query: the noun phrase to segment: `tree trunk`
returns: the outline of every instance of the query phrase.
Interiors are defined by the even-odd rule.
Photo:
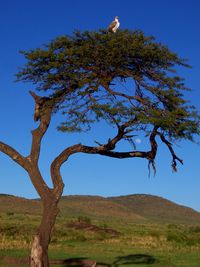
[[[48,250],[49,242],[50,244],[52,230],[56,220],[57,215],[59,211],[58,207],[57,206],[57,200],[53,200],[48,198],[43,203],[43,214],[41,223],[39,229],[38,233],[33,237],[33,239],[30,258],[30,262],[29,266],[32,267],[49,267]]]

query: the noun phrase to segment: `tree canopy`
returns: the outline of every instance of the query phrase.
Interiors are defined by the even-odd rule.
[[[73,36],[61,36],[50,42],[42,48],[22,52],[27,60],[26,64],[17,75],[18,80],[31,82],[36,85],[36,89],[44,93],[48,100],[45,105],[53,105],[54,112],[61,111],[64,119],[57,128],[64,132],[82,131],[89,130],[93,122],[105,120],[110,124],[116,126],[121,133],[120,140],[125,139],[131,140],[133,131],[144,131],[147,136],[151,136],[154,131],[168,147],[174,158],[175,155],[170,142],[183,139],[193,140],[193,136],[199,133],[199,116],[196,110],[189,102],[184,99],[184,90],[191,90],[185,86],[184,79],[177,74],[177,66],[189,67],[185,59],[180,58],[177,54],[172,52],[164,45],[155,41],[154,36],[147,37],[140,31],[120,30],[114,34],[100,30],[96,32],[75,32]]]

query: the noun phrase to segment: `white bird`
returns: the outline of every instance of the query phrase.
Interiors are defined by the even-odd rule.
[[[108,30],[110,32],[115,33],[119,27],[120,26],[119,17],[117,16],[115,16],[115,18],[113,22],[109,25]]]

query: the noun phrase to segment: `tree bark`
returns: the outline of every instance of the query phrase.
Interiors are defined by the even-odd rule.
[[[63,184],[58,183],[53,189],[50,189],[45,182],[41,174],[38,166],[38,162],[40,154],[41,143],[42,139],[48,128],[51,120],[53,106],[50,105],[44,106],[48,98],[38,96],[34,93],[30,92],[35,101],[35,120],[40,120],[39,126],[34,130],[32,132],[32,144],[30,154],[27,158],[30,164],[29,175],[32,182],[39,195],[40,195],[43,206],[43,213],[41,223],[37,234],[33,238],[30,259],[30,267],[49,267],[48,251],[48,247],[51,239],[51,235],[56,219],[59,210],[57,206],[63,191]],[[56,179],[56,177],[53,178]]]
[[[38,232],[33,238],[32,246],[31,248],[30,263],[29,267],[49,267],[48,248],[51,239],[51,235],[56,219],[59,210],[57,206],[58,201],[55,199],[51,199],[48,197],[43,203],[43,213],[41,223]]]

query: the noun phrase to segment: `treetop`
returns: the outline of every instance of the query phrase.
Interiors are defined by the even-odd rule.
[[[17,75],[17,79],[33,83],[39,91],[43,92],[50,99],[49,103],[54,104],[54,112],[61,110],[65,119],[57,128],[62,131],[77,131],[88,130],[93,122],[103,119],[118,127],[126,124],[129,131],[142,130],[147,132],[155,126],[159,128],[164,135],[174,139],[193,139],[193,134],[199,134],[199,116],[194,108],[184,98],[183,92],[190,89],[185,86],[184,79],[177,74],[176,70],[177,66],[189,67],[185,59],[180,58],[177,54],[172,52],[164,45],[155,41],[154,36],[146,37],[142,31],[120,30],[113,34],[101,30],[92,32],[87,31],[83,32],[76,31],[72,36],[61,36],[50,42],[42,48],[22,52],[27,60],[26,64]]]

